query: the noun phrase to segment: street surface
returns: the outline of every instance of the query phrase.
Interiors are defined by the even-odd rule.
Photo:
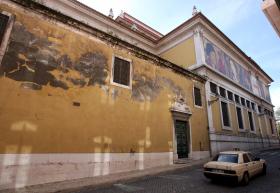
[[[228,193],[280,193],[280,150],[272,150],[268,151],[265,151],[257,155],[257,156],[262,158],[266,160],[268,164],[267,172],[267,176],[259,176],[250,180],[249,186],[237,186],[229,184],[221,183],[213,183],[207,179],[203,175],[203,171],[202,166],[198,166],[183,170],[174,172],[171,172],[154,176],[150,176],[141,178],[141,179],[129,182],[127,181],[122,182],[106,187],[99,188],[93,187],[85,187],[75,191],[69,192],[67,193],[125,193],[129,192],[136,193],[210,193],[214,192],[223,193],[227,192]]]

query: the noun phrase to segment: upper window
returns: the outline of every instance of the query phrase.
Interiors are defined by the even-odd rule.
[[[269,119],[271,131],[272,134],[274,134],[274,130],[272,122],[272,119]]]
[[[252,112],[248,111],[249,124],[250,128],[251,131],[255,131],[254,125]]]
[[[241,103],[244,107],[245,105],[245,100],[242,96],[241,98]]]
[[[210,83],[210,91],[215,94],[217,94],[217,85],[211,82]]]
[[[226,98],[226,90],[224,88],[220,87],[219,86],[219,91],[221,96],[225,98]]]
[[[225,102],[221,101],[221,109],[222,113],[223,125],[227,127],[230,127],[230,121],[228,108],[228,104]]]
[[[229,100],[233,101],[233,93],[229,91],[227,91],[228,97]]]
[[[247,154],[243,154],[243,162],[245,163],[249,163],[250,161],[250,159]]]
[[[260,105],[258,105],[258,112],[261,113],[262,113],[262,109]]]
[[[113,82],[119,84],[129,87],[131,82],[130,71],[131,73],[131,62],[120,58],[118,57],[114,57],[113,74]]]
[[[5,15],[0,13],[0,44],[1,46],[4,37],[7,26],[9,20],[9,16]]]
[[[243,121],[242,112],[241,108],[240,107],[236,107],[237,117],[238,121],[239,129],[244,129]]]
[[[235,102],[238,104],[240,104],[240,97],[238,95],[234,95],[235,97]]]
[[[250,101],[246,100],[246,104],[247,108],[250,108]]]
[[[255,107],[255,103],[251,102],[251,106],[253,111],[256,111]]]
[[[198,106],[202,106],[201,93],[200,89],[195,87],[194,88],[194,93],[195,105]]]

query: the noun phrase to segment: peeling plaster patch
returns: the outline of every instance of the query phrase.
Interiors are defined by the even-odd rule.
[[[185,97],[185,94],[182,88],[178,86],[171,80],[167,78],[163,77],[156,76],[155,79],[148,77],[144,74],[135,74],[133,78],[132,93],[132,99],[142,102],[145,101],[151,101],[155,99],[160,93],[163,88],[167,88],[171,90],[175,95],[177,97]]]
[[[99,85],[105,85],[106,79],[108,75],[108,69],[107,58],[101,53],[95,53],[89,52],[82,54],[80,58],[77,61],[73,62],[68,55],[62,55],[55,49],[56,43],[49,41],[48,37],[39,37],[28,31],[21,23],[16,22],[13,29],[7,51],[3,58],[2,64],[0,67],[0,76],[4,75],[7,77],[17,81],[23,81],[22,87],[36,90],[40,90],[44,86],[48,85],[66,90],[69,88],[69,83],[72,83],[72,85],[81,87]],[[78,77],[73,77],[69,74],[70,70],[78,72]],[[58,75],[54,75],[51,71],[58,70]]]
[[[132,95],[132,99],[143,102],[143,101],[150,100],[154,100],[157,96],[162,88],[157,78],[156,79],[152,79],[148,77],[144,74],[136,74],[133,76]]]
[[[90,52],[83,54],[79,60],[79,62],[74,66],[75,70],[79,71],[84,77],[89,78],[88,85],[87,83],[88,86],[97,84],[102,85],[106,84],[105,83],[105,81],[108,75],[108,71],[107,60],[105,56],[103,54],[99,53],[93,53]]]
[[[29,82],[23,82],[23,84],[22,82],[20,86],[23,87],[21,88],[36,90],[41,90],[42,88],[42,86],[35,83]]]

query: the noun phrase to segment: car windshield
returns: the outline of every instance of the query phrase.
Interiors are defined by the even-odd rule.
[[[234,163],[238,163],[238,154],[219,154],[219,155],[215,157],[213,161],[224,162]]]

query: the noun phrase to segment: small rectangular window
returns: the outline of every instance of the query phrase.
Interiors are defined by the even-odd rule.
[[[228,94],[228,99],[232,101],[233,101],[233,93],[229,91],[227,92]]]
[[[247,108],[250,108],[250,101],[246,100],[246,104]]]
[[[243,162],[245,163],[249,163],[250,161],[250,160],[247,154],[243,154]]]
[[[225,126],[230,127],[230,122],[228,108],[228,104],[225,102],[221,101],[221,108],[222,112],[223,124]]]
[[[235,97],[235,102],[238,104],[240,104],[240,97],[238,95],[234,95]]]
[[[210,83],[210,91],[215,94],[219,94],[217,92],[217,85],[211,82]]]
[[[242,96],[241,98],[241,103],[244,107],[245,105],[245,100]]]
[[[225,98],[226,98],[226,90],[224,88],[220,87],[219,88],[220,96],[221,96]]]
[[[239,129],[244,129],[243,122],[242,111],[240,107],[236,107],[237,116],[238,120]]]
[[[194,87],[194,91],[195,105],[200,106],[202,106],[201,93],[199,88]]]
[[[113,82],[116,83],[127,86],[130,86],[130,79],[131,63],[129,61],[122,59],[118,57],[114,57],[114,61],[113,76]]]
[[[0,44],[1,46],[4,37],[7,26],[9,20],[9,16],[5,15],[0,13]]]
[[[255,131],[253,120],[252,112],[248,111],[248,116],[250,129],[251,131]]]

